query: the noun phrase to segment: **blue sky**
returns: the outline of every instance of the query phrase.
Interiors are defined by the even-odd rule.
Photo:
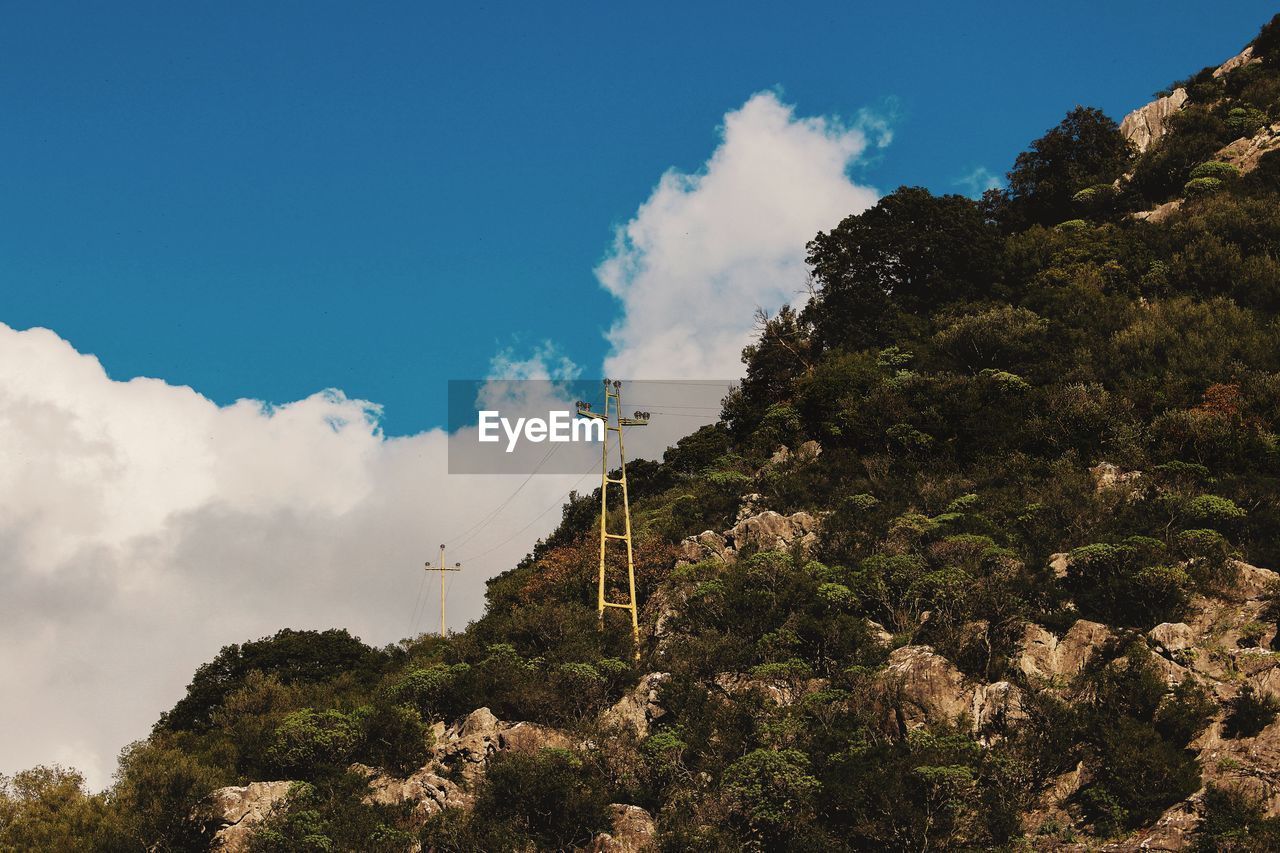
[[[611,244],[613,228],[633,216],[666,169],[697,170],[717,145],[717,125],[756,92],[772,88],[802,116],[854,116],[866,108],[892,118],[893,142],[855,166],[854,181],[886,191],[904,182],[955,192],[976,168],[1002,174],[1018,151],[1078,102],[1099,106],[1117,119],[1171,81],[1233,55],[1274,11],[1270,4],[1124,3],[561,3],[310,3],[174,3],[11,4],[0,37],[6,68],[0,82],[0,321],[16,328],[44,325],[101,360],[113,377],[152,376],[193,387],[221,404],[244,396],[284,403],[331,386],[383,405],[386,431],[401,435],[444,423],[447,379],[483,375],[496,351],[522,352],[550,339],[575,363],[596,369],[608,352],[604,334],[620,310],[592,273]]]

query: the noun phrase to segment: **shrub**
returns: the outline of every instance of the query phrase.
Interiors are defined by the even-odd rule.
[[[355,717],[334,709],[319,711],[309,708],[287,714],[277,728],[267,755],[268,760],[289,777],[310,779],[329,771],[346,765],[362,738],[362,726]]]
[[[1224,185],[1223,180],[1213,177],[1199,177],[1187,181],[1183,187],[1183,194],[1189,198],[1210,195],[1220,191]]]
[[[1197,166],[1190,172],[1189,176],[1192,181],[1203,178],[1212,178],[1225,182],[1240,176],[1240,170],[1237,166],[1231,163],[1219,161],[1208,161]]]
[[[766,839],[780,839],[793,829],[812,819],[820,782],[809,773],[810,763],[806,754],[793,749],[783,750],[756,749],[734,762],[725,772],[720,786],[730,812],[743,820],[752,832]]]
[[[569,750],[543,749],[535,753],[506,751],[496,755],[490,762],[478,789],[475,806],[468,818],[446,810],[427,823],[422,836],[424,849],[459,850],[565,850],[587,847],[595,835],[609,827],[610,790],[596,767]]]
[[[1186,504],[1185,512],[1188,517],[1194,520],[1211,526],[1228,524],[1245,518],[1248,513],[1228,498],[1210,494],[1203,494],[1192,499]]]
[[[1159,704],[1153,722],[1160,735],[1175,745],[1185,745],[1195,738],[1207,726],[1218,706],[1208,692],[1188,676]]]
[[[1235,697],[1228,702],[1229,711],[1223,725],[1223,736],[1231,738],[1256,736],[1274,720],[1280,710],[1280,703],[1268,693],[1259,694],[1252,685],[1246,684]]]
[[[1266,113],[1254,107],[1234,107],[1228,111],[1225,121],[1226,126],[1235,134],[1242,136],[1251,136],[1267,123],[1268,117]],[[1238,169],[1232,177],[1239,174]],[[1194,170],[1191,176],[1195,177]]]
[[[1055,226],[1057,231],[1066,232],[1080,231],[1089,228],[1087,220],[1077,218],[1064,221]]]
[[[383,705],[363,711],[365,746],[361,755],[367,763],[394,771],[406,772],[421,766],[427,757],[431,743],[431,735],[416,707],[404,705]]]
[[[1170,805],[1190,795],[1200,787],[1200,769],[1193,754],[1163,739],[1152,726],[1127,717],[1121,717],[1111,722],[1098,722],[1102,728],[1097,743],[1096,780],[1085,793],[1086,810],[1104,831],[1139,826],[1151,821]]]

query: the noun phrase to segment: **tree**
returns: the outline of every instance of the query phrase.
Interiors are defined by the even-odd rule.
[[[990,290],[996,272],[999,250],[998,234],[971,199],[957,195],[935,196],[921,187],[901,187],[862,213],[848,217],[830,232],[820,233],[808,245],[808,259],[817,293],[800,317],[813,323],[822,347],[862,348],[888,345],[909,323],[911,315],[925,317],[948,302],[975,298]]]
[[[1109,184],[1121,175],[1131,156],[1130,144],[1120,133],[1116,123],[1096,108],[1077,106],[1054,128],[1032,143],[1028,150],[1018,155],[1013,168],[1007,175],[1007,191],[1006,228],[1021,229],[1033,224],[1054,225],[1073,216],[1073,197],[1081,190],[1100,184]]]
[[[780,838],[813,818],[815,801],[820,787],[819,781],[810,774],[810,762],[805,754],[793,749],[782,750],[756,749],[735,762],[725,771],[721,784],[721,789],[730,811],[744,820],[752,833],[768,841]]]

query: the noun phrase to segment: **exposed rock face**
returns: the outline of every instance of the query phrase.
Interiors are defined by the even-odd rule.
[[[594,853],[643,853],[656,849],[654,821],[648,811],[635,805],[619,804],[611,804],[612,818],[612,827],[610,833],[602,833],[595,838],[590,849]]]
[[[366,803],[379,805],[396,806],[407,804],[411,807],[411,817],[415,824],[421,825],[432,816],[445,808],[469,808],[473,801],[473,796],[454,782],[437,775],[435,765],[429,765],[416,771],[405,779],[400,779],[360,764],[354,764],[349,769],[366,777],[369,787],[369,793],[364,799]]]
[[[1247,173],[1256,168],[1261,158],[1266,154],[1280,147],[1280,123],[1275,123],[1260,129],[1252,136],[1236,140],[1216,152],[1214,159],[1234,164],[1239,168],[1242,174]]]
[[[764,550],[786,550],[798,544],[806,551],[817,541],[818,520],[806,512],[798,512],[786,517],[770,509],[743,518],[732,528],[720,534],[709,530],[683,540],[678,551],[678,565],[712,559],[733,564],[743,549]]]
[[[760,693],[771,702],[781,707],[790,706],[801,697],[825,688],[829,683],[826,679],[807,679],[763,678],[744,673],[727,672],[717,674],[712,682],[721,690],[732,695],[755,691]]]
[[[629,691],[614,705],[601,715],[601,723],[609,728],[633,732],[637,738],[648,737],[652,723],[663,717],[667,713],[658,703],[661,686],[669,677],[668,673],[653,672],[642,676],[637,685]]]
[[[1249,63],[1253,60],[1253,46],[1251,45],[1246,47],[1243,51],[1225,62],[1213,71],[1212,77],[1216,78],[1220,78],[1237,68]]]
[[[1097,491],[1102,492],[1110,490],[1126,490],[1141,477],[1141,471],[1126,471],[1111,463],[1104,461],[1090,469]]]
[[[1156,100],[1130,112],[1122,121],[1119,128],[1122,135],[1133,144],[1139,152],[1144,152],[1162,137],[1167,129],[1168,118],[1182,108],[1189,96],[1184,88],[1177,88],[1169,95]]]
[[[1180,209],[1183,203],[1183,199],[1174,199],[1157,206],[1151,210],[1136,212],[1132,214],[1134,219],[1145,220],[1154,223],[1158,223],[1167,219]]]
[[[748,547],[753,547],[757,550],[780,550],[789,548],[797,542],[806,549],[816,541],[817,521],[807,512],[798,512],[790,516],[784,516],[772,511],[767,511],[740,521],[725,537],[733,542],[734,550],[740,551]]]
[[[1031,683],[1049,686],[1060,686],[1080,672],[1097,649],[1111,637],[1111,631],[1107,626],[1086,620],[1078,620],[1060,640],[1045,628],[1031,623],[1025,629],[1021,647],[1013,666],[1027,676]]]
[[[985,685],[972,683],[948,660],[926,645],[901,646],[890,654],[888,666],[882,677],[884,686],[890,691],[890,701],[895,710],[899,727],[909,730],[923,727],[930,722],[956,719],[962,715],[968,715],[973,733],[978,733],[1004,719],[1014,719],[1020,715],[1020,695],[1016,687],[1004,681]]]
[[[212,829],[213,833],[209,849],[231,853],[241,853],[248,850],[249,839],[254,827],[270,814],[273,807],[287,797],[292,781],[272,781],[268,782],[254,782],[244,786],[234,786],[217,789],[210,794],[197,810],[195,818]]]
[[[497,719],[488,708],[480,708],[442,731],[438,736],[431,761],[405,779],[357,763],[349,768],[367,778],[370,792],[365,799],[367,803],[386,805],[408,805],[415,823],[419,825],[444,808],[470,808],[475,798],[465,784],[459,784],[455,779],[470,784],[482,774],[493,755],[504,750],[534,752],[543,748],[573,749],[576,745],[565,733],[549,727],[527,722],[505,723]]]

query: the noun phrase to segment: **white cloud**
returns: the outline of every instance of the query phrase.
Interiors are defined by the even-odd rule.
[[[979,197],[988,190],[1000,188],[1004,185],[1004,179],[982,166],[978,166],[952,182],[958,187],[964,190],[966,195],[973,197]]]
[[[721,142],[698,174],[668,171],[634,217],[616,231],[614,245],[596,271],[601,284],[622,301],[622,317],[608,333],[612,347],[605,373],[627,377],[735,377],[741,374],[740,351],[749,338],[755,305],[772,310],[793,301],[806,284],[805,245],[818,232],[875,203],[877,193],[848,179],[848,168],[873,144],[885,144],[891,135],[886,124],[864,115],[851,126],[826,117],[800,118],[772,92],[762,92],[724,117]]]
[[[115,383],[96,361],[46,329],[16,331],[0,323],[0,601],[0,678],[7,700],[0,704],[0,773],[51,760],[76,765],[99,787],[108,781],[119,747],[146,734],[159,713],[177,700],[194,670],[224,645],[273,633],[281,627],[343,627],[377,645],[409,635],[411,614],[420,610],[417,631],[435,628],[438,588],[428,583],[422,608],[413,607],[426,560],[435,558],[435,545],[487,515],[524,478],[508,476],[447,476],[444,432],[436,430],[405,438],[385,438],[377,427],[378,407],[330,391],[273,409],[249,400],[221,408],[194,391],[147,378]],[[536,518],[527,531],[452,577],[449,623],[458,628],[481,613],[485,578],[516,563],[533,541],[558,522],[556,507],[577,476],[538,476],[452,560],[483,552]]]

